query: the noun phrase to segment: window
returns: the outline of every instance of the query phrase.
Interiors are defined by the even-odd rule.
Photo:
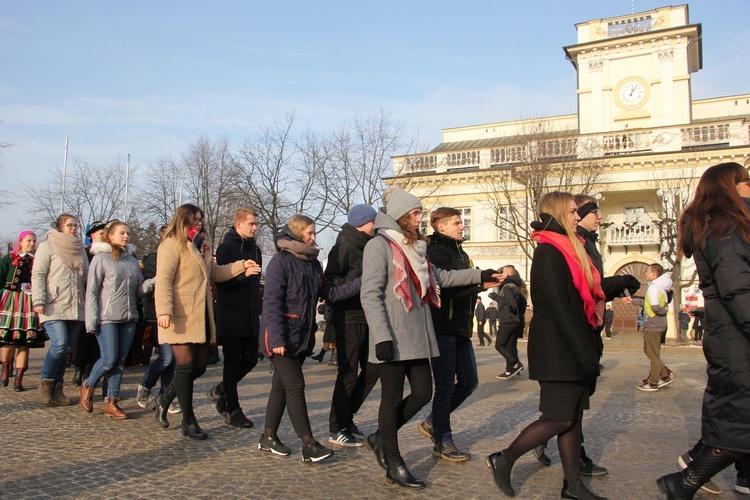
[[[427,210],[423,210],[421,214],[421,220],[419,229],[419,233],[423,235],[427,235],[433,233],[432,229],[430,225],[430,215]]]
[[[627,207],[625,210],[625,222],[627,225],[631,225],[644,223],[645,219],[645,211],[644,207]]]
[[[513,225],[510,219],[511,214],[509,207],[499,207],[498,216],[496,223],[497,231],[497,241],[511,241],[515,240],[513,230]]]
[[[471,241],[471,208],[460,208],[456,207],[461,213],[461,218],[463,222],[464,226],[464,241]]]

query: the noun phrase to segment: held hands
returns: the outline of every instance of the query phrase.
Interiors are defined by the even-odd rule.
[[[629,296],[621,298],[621,301],[626,304],[632,304],[632,297]]]
[[[260,274],[262,269],[257,263],[250,259],[244,261],[245,272],[245,276],[248,276]]]
[[[157,319],[157,323],[160,328],[168,329],[171,325],[171,315],[159,315]]]
[[[33,307],[33,311],[37,314],[44,314],[44,311],[45,309],[43,305],[38,305],[40,306],[35,306]]]
[[[639,280],[634,276],[632,275],[625,275],[625,287],[631,296],[636,294],[640,288],[641,284]]]
[[[376,344],[375,349],[376,358],[381,361],[386,362],[394,361],[393,360],[395,356],[394,350],[394,346],[392,341],[384,341]]]

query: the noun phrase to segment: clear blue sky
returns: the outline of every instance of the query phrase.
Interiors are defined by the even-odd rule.
[[[18,203],[0,210],[0,234],[8,235],[22,229],[24,206],[34,194],[20,192],[21,180],[45,179],[51,169],[61,170],[65,137],[71,138],[69,156],[96,163],[111,163],[130,155],[143,176],[147,165],[162,156],[180,156],[201,134],[213,139],[227,137],[237,145],[274,119],[295,111],[298,127],[327,131],[351,118],[355,112],[374,113],[382,108],[419,135],[428,148],[440,143],[442,128],[576,112],[576,76],[561,47],[577,43],[575,23],[631,13],[631,0],[426,1],[194,1],[132,1],[128,2],[0,0],[0,141],[15,145],[0,154],[0,187],[12,190]],[[700,0],[689,3],[691,23],[703,24],[704,69],[693,76],[693,97],[698,98],[750,93],[750,57],[746,54],[750,35],[750,0]],[[664,1],[634,0],[636,12],[670,4]]]

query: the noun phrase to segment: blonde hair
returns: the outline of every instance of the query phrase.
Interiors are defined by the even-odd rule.
[[[193,224],[193,219],[196,214],[200,214],[201,218],[205,217],[201,208],[192,204],[183,204],[177,208],[168,226],[164,235],[164,239],[173,238],[187,246],[188,240],[187,231]],[[207,238],[204,233],[204,240],[207,241]]]
[[[571,201],[575,201],[572,194],[565,192],[554,191],[546,194],[540,199],[538,206],[538,214],[546,213],[552,216],[563,228],[572,245],[579,264],[584,271],[589,288],[593,289],[593,276],[588,256],[576,233],[576,228],[570,224],[568,216]]]
[[[239,207],[234,215],[234,219],[233,221],[235,225],[244,222],[247,218],[251,216],[258,217],[258,212],[252,209],[244,207]]]
[[[287,225],[289,229],[293,236],[301,240],[303,232],[311,225],[315,224],[314,220],[308,216],[299,213],[293,215],[290,219]]]

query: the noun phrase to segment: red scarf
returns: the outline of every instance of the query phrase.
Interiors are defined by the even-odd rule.
[[[593,289],[588,286],[585,272],[578,260],[577,255],[569,238],[557,232],[546,230],[532,232],[532,238],[538,242],[551,244],[563,254],[572,276],[574,285],[579,293],[584,305],[584,310],[588,322],[593,328],[597,328],[603,324],[603,316],[605,296],[601,286],[601,276],[589,256],[587,260],[593,277]],[[579,240],[583,243],[583,237],[576,235]]]
[[[429,259],[425,256],[428,265],[429,283],[427,292],[423,297],[420,282],[413,270],[406,256],[397,243],[384,236],[383,236],[389,243],[391,247],[393,255],[394,271],[394,289],[395,295],[401,300],[408,313],[412,310],[414,305],[411,296],[408,277],[414,285],[418,296],[422,298],[423,303],[428,303],[437,308],[441,305],[436,281],[433,274],[432,268],[429,264]]]

